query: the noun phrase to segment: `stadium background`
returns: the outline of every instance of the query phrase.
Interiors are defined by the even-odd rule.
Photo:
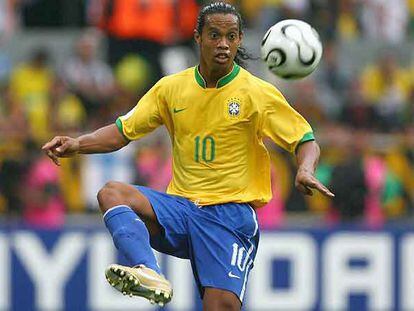
[[[142,94],[160,77],[196,64],[197,52],[191,39],[197,8],[203,1],[185,0],[0,0],[0,310],[152,310],[146,301],[125,299],[104,283],[103,271],[106,264],[115,260],[116,255],[98,211],[96,193],[106,181],[116,180],[147,185],[160,190],[165,189],[171,172],[168,137],[162,129],[116,153],[101,155],[84,156],[63,160],[61,168],[56,168],[40,151],[40,146],[55,134],[76,135],[112,122],[133,107]],[[292,105],[308,119],[322,148],[318,177],[336,193],[335,199],[329,200],[317,194],[305,198],[293,189],[294,167],[293,157],[271,144],[274,199],[259,212],[259,220],[264,232],[247,294],[246,310],[414,310],[414,237],[413,233],[414,173],[414,45],[414,0],[239,0],[234,2],[241,10],[246,22],[245,47],[254,56],[259,56],[259,44],[266,29],[280,19],[299,18],[309,22],[319,31],[324,47],[322,62],[314,74],[301,81],[283,81],[271,76],[259,59],[247,62],[249,70],[280,88]],[[169,310],[196,310],[198,298],[194,292],[189,265],[177,260],[160,256],[161,261],[173,283],[176,296]],[[111,19],[105,4],[109,4],[115,17]]]

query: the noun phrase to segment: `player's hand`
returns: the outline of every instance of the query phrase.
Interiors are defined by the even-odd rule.
[[[314,176],[310,171],[303,169],[299,169],[296,176],[295,183],[296,188],[303,194],[312,196],[313,194],[312,189],[316,189],[317,190],[322,194],[328,197],[334,197],[335,195],[317,179]]]
[[[70,157],[78,153],[79,149],[79,143],[77,139],[66,136],[56,136],[50,141],[45,144],[42,149],[46,154],[56,165],[60,165],[59,158],[66,157]]]

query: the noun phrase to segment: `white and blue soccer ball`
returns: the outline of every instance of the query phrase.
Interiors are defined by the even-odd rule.
[[[314,28],[304,21],[292,19],[288,19],[279,22],[272,26],[265,34],[261,44],[261,57],[270,71],[276,75],[284,79],[297,79],[305,77],[314,71],[318,65],[322,56],[323,47],[318,34]]]

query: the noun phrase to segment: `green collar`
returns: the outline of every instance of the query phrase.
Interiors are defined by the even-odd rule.
[[[216,86],[216,88],[220,88],[226,85],[232,81],[238,74],[240,71],[240,66],[236,63],[234,63],[232,71],[218,80]],[[199,66],[195,66],[195,79],[198,84],[203,88],[206,88],[206,83],[199,71]]]

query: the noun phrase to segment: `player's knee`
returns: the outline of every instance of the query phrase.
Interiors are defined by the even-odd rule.
[[[97,197],[99,204],[100,208],[103,213],[110,208],[117,205],[125,204],[124,200],[122,193],[122,186],[123,184],[119,182],[110,181],[105,184],[99,191],[97,195]]]
[[[215,294],[214,299],[209,299],[205,307],[206,310],[219,311],[240,311],[241,307],[240,302],[236,299],[238,298],[228,295],[216,295]]]
[[[234,301],[235,300],[228,297],[221,297],[217,300],[217,304],[215,310],[226,311],[240,311],[240,305]]]

